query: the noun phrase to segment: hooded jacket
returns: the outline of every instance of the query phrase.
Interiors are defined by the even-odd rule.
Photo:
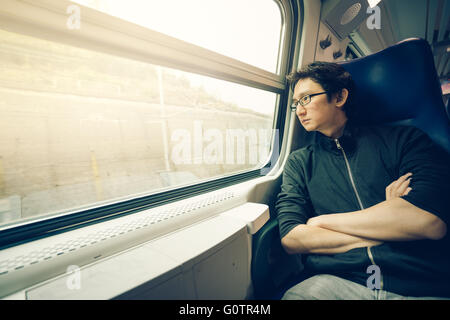
[[[350,212],[364,209],[385,201],[385,188],[392,182],[408,172],[413,173],[410,185],[412,190],[402,198],[414,205],[439,217],[449,226],[450,206],[450,158],[447,152],[432,142],[427,135],[417,128],[409,126],[378,126],[356,127],[346,125],[343,135],[338,139],[332,139],[318,132],[316,142],[293,152],[289,156],[284,170],[281,191],[278,196],[276,207],[281,239],[297,225],[306,223],[309,218],[324,214]],[[376,264],[381,272],[381,289],[406,296],[421,296],[450,297],[450,237],[448,231],[444,238],[438,240],[384,241],[381,245],[363,248],[356,248],[340,254],[303,254],[302,259],[306,270],[314,274],[333,274],[366,286],[371,273],[367,267]]]

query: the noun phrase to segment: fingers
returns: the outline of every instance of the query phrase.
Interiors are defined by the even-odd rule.
[[[404,194],[409,186],[409,184],[411,180],[411,178],[405,180],[399,184],[398,184],[396,192],[397,195],[400,196],[404,195]]]
[[[397,189],[406,181],[408,181],[407,179],[411,177],[412,175],[412,173],[408,173],[402,176],[397,180],[394,183],[394,188],[398,188]]]
[[[403,195],[407,195],[412,189],[411,187],[408,187]]]
[[[391,198],[403,196],[408,194],[412,189],[409,185],[411,180],[412,173],[409,172],[398,179],[394,181],[388,186],[387,186],[385,191],[386,195],[386,200],[390,199]]]

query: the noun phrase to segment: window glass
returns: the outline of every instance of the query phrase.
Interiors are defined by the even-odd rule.
[[[277,94],[228,82],[61,44],[0,30],[0,129],[0,225],[32,217],[70,211],[190,184],[259,167],[268,159]]]
[[[277,65],[281,31],[282,27],[281,12],[274,0],[144,0],[76,0],[75,2],[148,28],[219,53],[277,74]],[[80,14],[82,22],[83,14],[82,9]]]

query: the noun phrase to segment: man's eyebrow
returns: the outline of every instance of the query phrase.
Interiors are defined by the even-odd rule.
[[[306,95],[311,94],[312,91],[310,90],[305,90],[307,91],[302,92],[298,95],[299,99],[305,96]],[[293,99],[296,100],[296,98]]]

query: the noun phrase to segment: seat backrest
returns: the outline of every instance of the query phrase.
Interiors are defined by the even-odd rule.
[[[447,115],[450,120],[450,97],[447,97],[447,99],[445,107],[447,114]]]
[[[450,153],[450,123],[446,113],[442,97],[441,87],[438,79],[430,46],[426,40],[416,38],[405,40],[376,53],[360,58],[339,63],[352,74],[356,87],[356,94],[355,98],[356,108],[355,122],[361,124],[377,124],[412,125],[427,133],[431,139]]]

